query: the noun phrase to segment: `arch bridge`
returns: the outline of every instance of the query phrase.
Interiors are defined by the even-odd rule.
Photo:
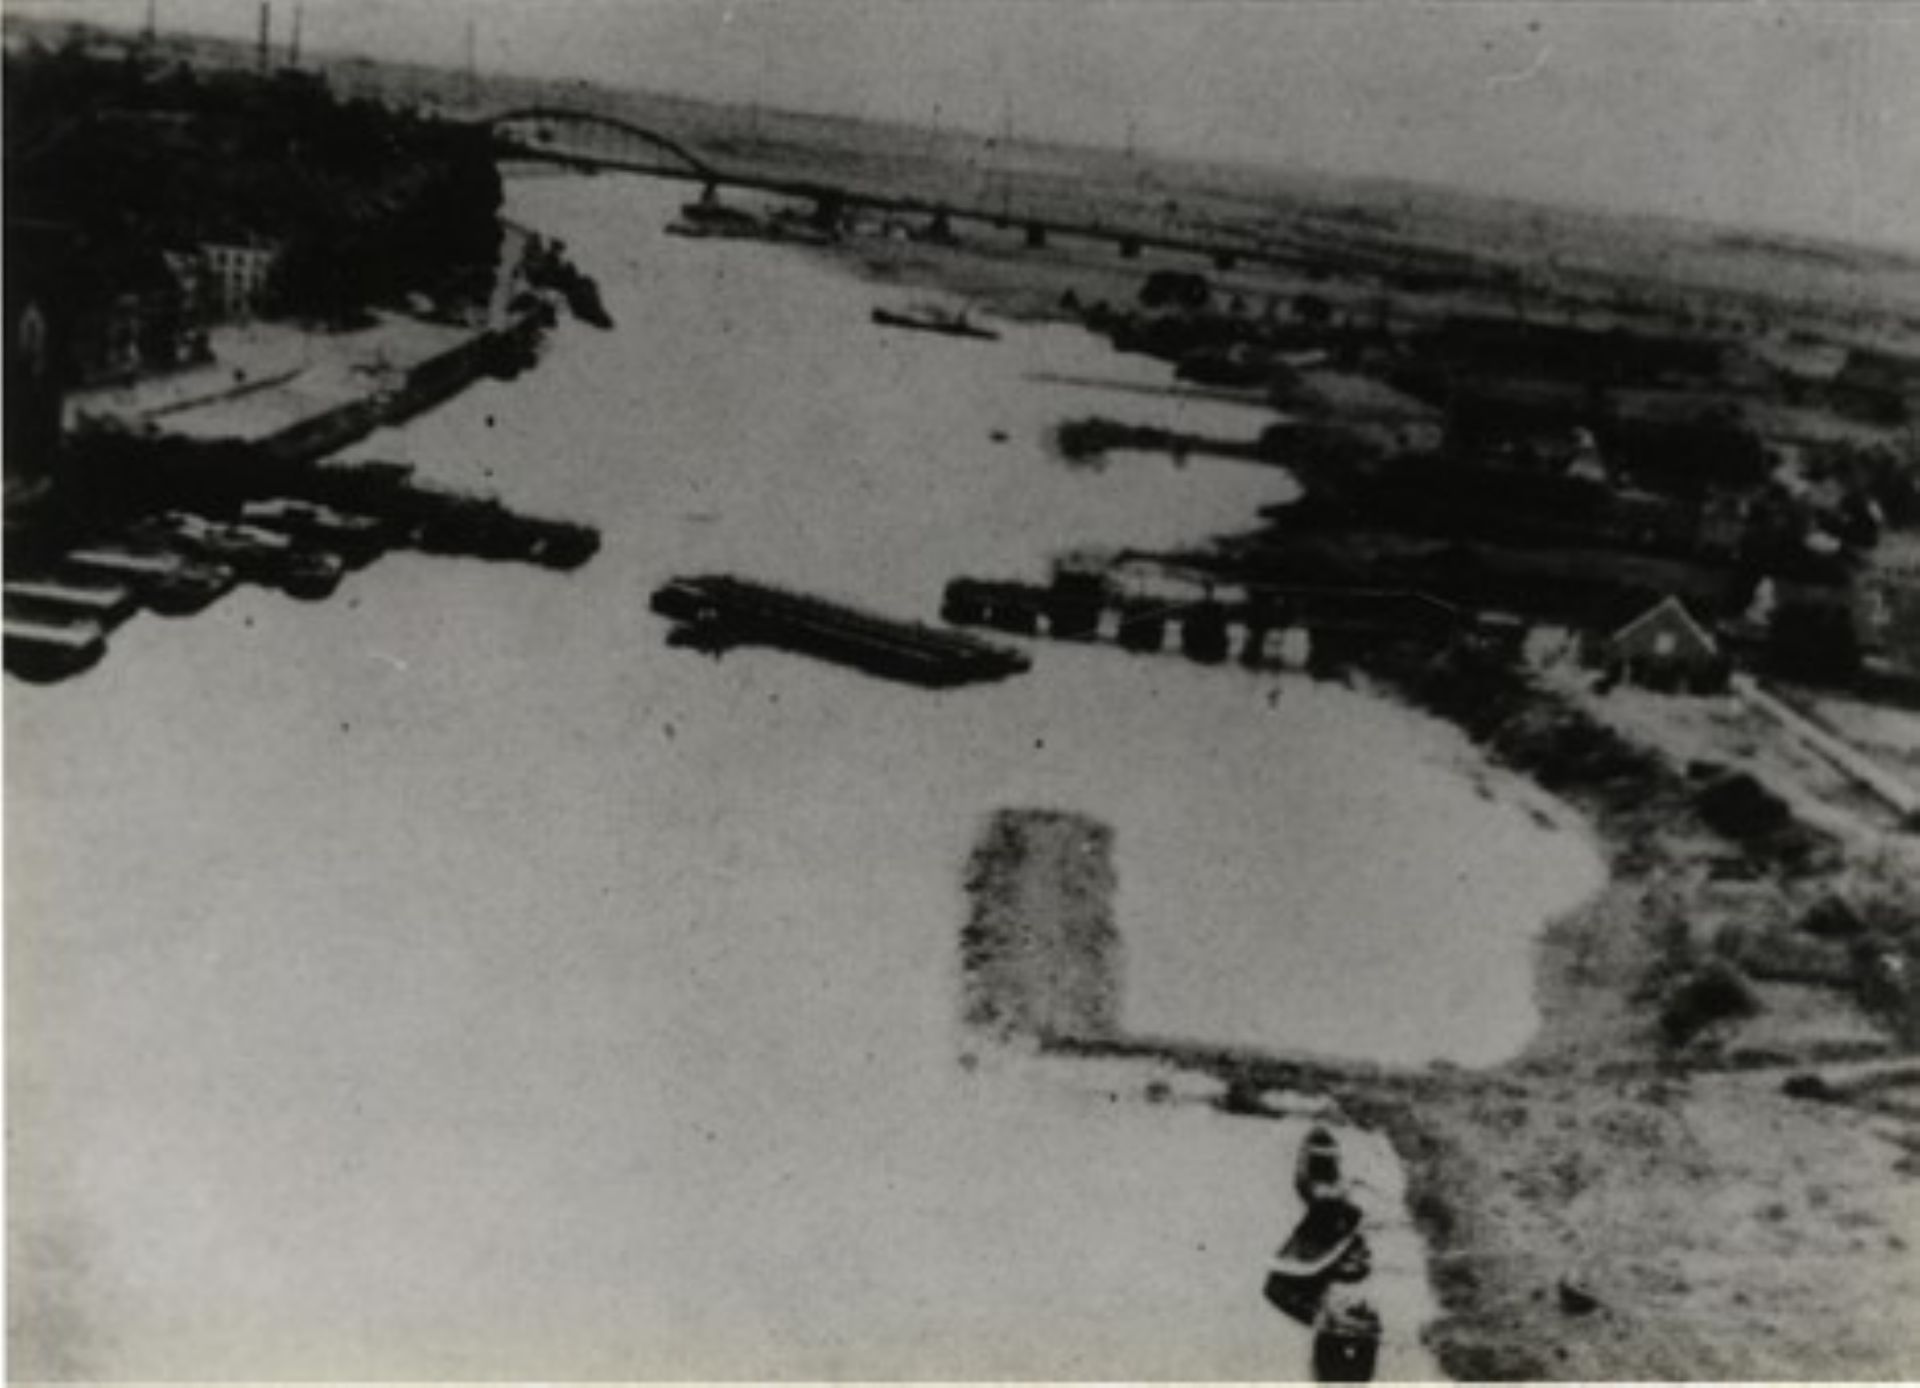
[[[577,167],[610,168],[693,179],[711,183],[721,181],[721,174],[697,154],[676,140],[614,115],[557,106],[527,106],[492,115],[481,122],[491,131],[496,148],[503,156],[559,163]]]
[[[723,188],[758,191],[812,202],[818,223],[831,228],[855,207],[924,220],[923,239],[944,243],[957,240],[956,227],[963,222],[996,229],[1015,226],[1029,249],[1043,249],[1057,236],[1114,244],[1123,259],[1138,259],[1144,249],[1204,257],[1224,272],[1246,262],[1295,263],[1292,252],[1075,220],[948,204],[919,197],[843,187],[741,171],[723,172],[680,141],[613,114],[558,105],[526,105],[476,120],[489,131],[499,157],[542,161],[575,168],[615,170],[701,182],[711,199]]]

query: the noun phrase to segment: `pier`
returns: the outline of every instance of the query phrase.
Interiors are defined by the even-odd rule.
[[[946,588],[941,614],[948,623],[1076,642],[1106,642],[1139,654],[1172,650],[1205,665],[1236,658],[1249,667],[1277,669],[1306,665],[1309,651],[1323,658],[1368,642],[1399,641],[1442,647],[1477,626],[1470,614],[1422,593],[1401,590],[1249,588],[1220,596],[1200,589],[1187,598],[1127,593],[1095,577],[1063,574],[1050,586],[956,577]]]

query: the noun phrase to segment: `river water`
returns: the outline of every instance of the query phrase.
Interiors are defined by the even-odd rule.
[[[604,284],[617,332],[564,327],[537,372],[470,393],[359,450],[604,528],[604,551],[576,575],[396,554],[314,607],[246,589],[191,621],[136,620],[101,667],[64,687],[7,689],[9,1027],[16,1374],[102,1377],[1304,1377],[1305,1336],[1261,1303],[1263,1265],[1297,1213],[1285,1179],[1299,1129],[1140,1100],[1138,1079],[1062,1082],[1058,1067],[1002,1058],[963,1068],[956,969],[961,869],[984,814],[1007,804],[1081,809],[1115,825],[1130,1030],[1391,1062],[1495,1062],[1531,1030],[1530,941],[1544,918],[1598,884],[1598,859],[1563,809],[1482,769],[1449,729],[1348,689],[1079,648],[1038,647],[1029,677],[933,695],[770,651],[711,658],[667,647],[646,597],[668,575],[726,569],[927,615],[954,573],[1039,577],[1061,549],[1181,542],[1239,526],[1292,489],[1284,474],[1220,462],[1064,469],[1041,446],[1046,427],[1076,412],[1248,435],[1262,420],[1242,407],[1076,384],[1165,385],[1165,371],[1063,328],[1012,328],[997,346],[878,330],[871,305],[902,300],[789,250],[663,237],[678,189],[627,179],[516,182],[515,215],[563,238]],[[1431,1375],[1416,1334],[1432,1308],[1385,1150],[1352,1138],[1377,1188],[1374,1295],[1389,1324],[1384,1373]]]

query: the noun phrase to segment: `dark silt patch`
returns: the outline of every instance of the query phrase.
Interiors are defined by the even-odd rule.
[[[968,1026],[1003,1040],[1030,1038],[1044,1044],[1118,1039],[1122,971],[1122,944],[1111,913],[1116,877],[1112,859],[1113,831],[1103,823],[1075,813],[1041,809],[1002,809],[990,816],[969,860],[966,881],[971,913],[962,933],[963,1019]]]

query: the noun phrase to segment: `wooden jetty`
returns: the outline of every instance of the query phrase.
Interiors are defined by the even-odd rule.
[[[715,651],[738,645],[765,645],[811,655],[884,677],[935,689],[1003,678],[1025,671],[1030,665],[1026,655],[963,634],[890,618],[834,602],[731,576],[676,578],[653,593],[651,609],[679,624],[678,640]]]

